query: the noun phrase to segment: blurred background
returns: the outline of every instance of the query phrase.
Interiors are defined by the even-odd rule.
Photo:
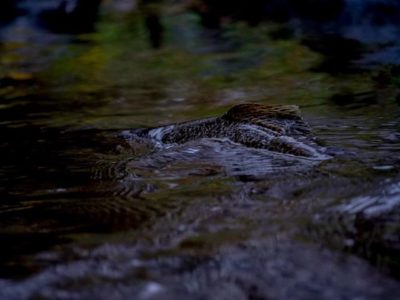
[[[358,1],[354,0],[254,1],[250,4],[240,1],[122,1],[43,1],[3,1],[0,14],[1,63],[0,68],[1,95],[3,99],[1,114],[11,122],[70,126],[83,125],[101,127],[132,127],[132,121],[142,125],[154,121],[145,116],[148,110],[161,110],[162,121],[169,121],[167,114],[174,114],[173,121],[193,113],[192,106],[198,112],[243,101],[266,99],[273,102],[284,103],[290,102],[311,104],[333,96],[338,101],[349,94],[371,99],[367,93],[376,87],[396,86],[398,82],[400,8],[397,1],[381,0]]]
[[[215,299],[248,299],[340,299],[354,299],[360,295],[367,299],[395,299],[400,269],[400,216],[398,212],[400,147],[400,2],[395,0],[14,0],[2,0],[0,4],[0,221],[0,286],[2,299],[60,299],[109,299],[115,290],[122,291],[116,299],[151,298],[145,291],[169,291],[160,299]],[[222,142],[194,146],[197,152],[187,149],[170,150],[165,157],[150,157],[145,163],[140,159],[155,149],[128,148],[119,136],[122,130],[173,123],[216,115],[241,102],[299,105],[303,115],[323,144],[339,157],[312,171],[277,175],[264,167],[263,154],[233,149]],[[229,281],[229,288],[209,288],[215,271],[219,274],[216,282]],[[277,275],[269,262],[280,256],[284,271]],[[305,270],[311,279],[317,272],[324,281],[316,284],[297,273]],[[239,243],[245,240],[262,243],[251,250]],[[294,274],[292,290],[286,286],[286,274]],[[345,275],[364,279],[353,286]],[[344,214],[335,215],[328,209],[339,206]],[[340,262],[344,253],[352,258],[345,266]],[[295,293],[298,282],[306,283],[303,292]],[[202,264],[211,257],[219,267]],[[332,269],[337,274],[335,283],[329,282]],[[237,294],[218,294],[217,290],[232,290]],[[305,257],[307,263],[292,261],[293,257]],[[116,267],[114,274],[103,271],[110,265]],[[250,271],[243,271],[242,263],[254,266]],[[372,215],[362,211],[378,206]],[[269,281],[274,290],[263,290]],[[282,235],[290,242],[281,246]],[[328,256],[313,247],[330,251]],[[98,262],[104,269],[91,269]],[[95,290],[104,283],[108,290]],[[120,282],[125,282],[130,289],[121,288]],[[239,247],[224,253],[226,247]],[[160,168],[160,160],[169,160]],[[234,167],[227,169],[227,159]],[[162,284],[160,278],[171,278]]]

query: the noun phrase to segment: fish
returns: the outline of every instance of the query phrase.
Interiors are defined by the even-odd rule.
[[[268,105],[252,103],[242,103],[234,106],[221,116],[212,117],[161,126],[132,130],[128,134],[133,134],[142,139],[151,139],[156,142],[162,144],[182,144],[190,141],[207,138],[228,139],[235,143],[241,144],[247,147],[265,149],[269,151],[296,156],[314,158],[323,155],[322,147],[318,145],[309,125],[305,122],[301,116],[299,107],[295,105]]]

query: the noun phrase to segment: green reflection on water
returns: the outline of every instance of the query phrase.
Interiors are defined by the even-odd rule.
[[[171,12],[157,6],[164,26],[164,45],[159,49],[151,49],[143,15],[138,11],[122,16],[106,14],[98,25],[96,33],[83,35],[50,46],[52,51],[60,53],[31,74],[20,66],[26,63],[35,64],[35,58],[39,61],[49,48],[39,44],[9,43],[2,49],[1,69],[3,76],[9,77],[18,82],[23,82],[23,73],[32,76],[35,82],[19,88],[3,87],[0,92],[6,98],[43,94],[57,102],[57,109],[49,106],[43,118],[35,119],[35,123],[44,123],[48,126],[57,127],[71,126],[75,128],[90,126],[101,128],[128,128],[140,125],[151,125],[186,120],[220,113],[228,107],[239,102],[249,101],[267,103],[288,103],[309,107],[314,114],[329,114],[335,107],[326,108],[326,101],[336,94],[359,94],[376,89],[375,74],[369,71],[335,76],[309,71],[324,58],[301,45],[298,40],[275,40],[270,38],[270,33],[276,31],[277,25],[267,24],[251,27],[241,23],[227,24],[221,32],[208,32],[200,27],[198,19],[192,14]],[[24,56],[24,48],[37,48],[32,55]],[[396,86],[398,76],[391,81]]]

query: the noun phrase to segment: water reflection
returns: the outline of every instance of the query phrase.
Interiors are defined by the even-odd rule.
[[[4,0],[1,5],[0,16],[0,26],[8,23],[14,20],[21,12],[17,7],[18,1],[8,0]]]
[[[40,24],[52,31],[62,33],[80,33],[89,32],[94,30],[94,24],[97,18],[98,11],[101,0],[78,0],[74,1],[68,0],[61,0],[56,8],[45,9],[39,13],[38,18]]]
[[[151,46],[154,48],[160,48],[162,44],[163,36],[163,27],[160,20],[160,16],[154,13],[150,13],[145,16],[145,23],[148,30],[149,37]]]
[[[398,55],[389,53],[398,52],[397,42],[400,35],[399,27],[400,13],[399,4],[395,1],[370,0],[366,1],[350,0],[329,0],[323,1],[319,0],[285,1],[257,1],[248,6],[245,1],[204,1],[192,1],[192,9],[201,16],[202,24],[208,28],[220,28],[228,20],[243,20],[252,25],[257,25],[264,21],[275,21],[283,23],[294,32],[297,37],[306,41],[305,45],[310,45],[313,50],[317,44],[327,45],[332,49],[331,60],[326,67],[320,70],[337,72],[335,65],[343,66],[360,57],[354,55],[369,52],[362,49],[363,45],[348,45],[349,43],[358,41],[374,45],[374,54],[369,53],[365,60],[369,63],[380,61],[386,63],[390,56],[393,63],[398,63]],[[331,43],[333,37],[337,39],[335,43]],[[310,38],[315,40],[315,43],[310,43]],[[285,34],[291,32],[286,30]]]

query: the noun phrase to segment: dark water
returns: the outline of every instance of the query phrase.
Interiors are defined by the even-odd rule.
[[[255,26],[231,17],[223,20],[218,29],[203,25],[200,15],[178,2],[139,4],[123,0],[103,2],[97,17],[82,27],[53,27],[48,9],[55,6],[53,1],[19,1],[0,28],[0,254],[0,299],[399,299],[400,253],[400,172],[400,81],[397,22],[358,22],[355,13],[349,22],[349,5],[358,4],[350,0],[335,19],[320,24],[320,33],[304,19],[282,23],[261,22]],[[297,104],[320,142],[333,158],[320,161],[301,159],[237,145],[227,140],[209,139],[168,146],[132,142],[123,132],[127,129],[165,124],[217,115],[241,101],[268,104]]]

